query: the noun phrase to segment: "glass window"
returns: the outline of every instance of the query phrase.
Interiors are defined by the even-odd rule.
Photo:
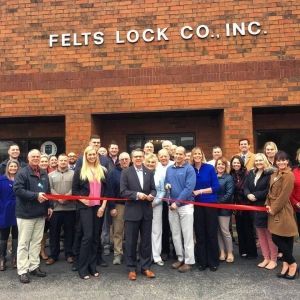
[[[8,149],[10,144],[15,143],[19,145],[21,154],[20,153],[20,157],[23,161],[27,161],[27,157],[29,150],[34,149],[38,149],[40,150],[42,144],[46,141],[52,141],[57,147],[57,154],[63,153],[65,150],[65,143],[64,138],[38,138],[34,139],[14,139],[13,141],[7,140],[0,140],[0,162],[8,158]]]
[[[130,153],[133,149],[138,148],[143,148],[144,144],[148,142],[152,142],[154,145],[155,153],[157,153],[162,147],[162,142],[165,140],[169,140],[174,144],[178,146],[182,146],[186,148],[186,150],[191,150],[195,145],[195,138],[194,134],[190,133],[180,133],[176,134],[162,134],[140,135],[128,135],[127,138],[127,149]]]
[[[276,130],[258,130],[255,132],[256,140],[256,146],[257,152],[263,152],[263,148],[264,144],[268,141],[272,141],[277,144],[278,149],[286,152],[290,155],[292,163],[294,163],[297,149],[300,148],[300,129],[280,129]]]

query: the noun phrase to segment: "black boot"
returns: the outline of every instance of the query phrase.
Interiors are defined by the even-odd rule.
[[[6,269],[6,260],[5,256],[6,258],[7,245],[7,241],[5,240],[0,240],[0,271],[5,271]]]
[[[13,268],[17,268],[17,254],[18,240],[16,239],[12,239],[12,247],[11,260],[11,264]]]

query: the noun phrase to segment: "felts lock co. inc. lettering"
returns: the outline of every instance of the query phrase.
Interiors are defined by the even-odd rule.
[[[267,34],[267,31],[263,30],[259,21],[253,21],[248,23],[244,22],[238,23],[227,23],[219,31],[210,29],[208,25],[202,24],[192,27],[194,26],[187,25],[180,28],[179,27],[178,34],[183,40],[190,40],[194,38],[201,40],[210,38],[213,39],[219,39],[222,37],[228,38],[249,35],[256,36],[262,34]],[[93,45],[100,46],[104,44],[105,40],[105,35],[104,31],[95,31],[97,32],[65,33],[53,33],[49,35],[49,47],[51,48],[55,46],[68,47],[76,47]],[[135,29],[131,29],[127,31],[116,30],[114,36],[114,40],[116,44],[127,44],[125,43],[134,44],[139,42],[150,43],[155,41],[158,42],[169,41],[168,27],[161,28],[159,27],[154,29],[150,28],[139,30]]]

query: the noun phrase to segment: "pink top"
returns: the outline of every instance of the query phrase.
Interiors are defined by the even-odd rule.
[[[89,196],[92,197],[100,197],[101,193],[101,181],[100,183],[95,180],[89,183],[90,192]],[[93,206],[100,205],[100,200],[90,200],[88,206]]]

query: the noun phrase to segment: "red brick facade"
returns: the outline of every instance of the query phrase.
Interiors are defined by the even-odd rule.
[[[198,144],[205,143],[205,149],[216,143],[221,144],[228,156],[237,151],[237,142],[240,137],[249,137],[253,142],[253,131],[256,124],[263,128],[262,116],[254,117],[253,108],[280,106],[299,106],[300,102],[300,22],[300,4],[296,1],[232,1],[169,1],[147,0],[142,1],[34,0],[6,1],[1,7],[0,34],[0,58],[1,70],[0,77],[1,117],[52,116],[65,116],[65,127],[60,130],[65,137],[67,150],[81,151],[92,131],[99,133],[107,144],[110,138],[119,140],[120,145],[125,146],[124,127],[129,121],[122,123],[101,121],[101,114],[158,112],[182,111],[217,110],[220,114],[218,126],[214,128],[200,113],[199,126],[193,118],[192,127]],[[56,45],[49,47],[49,34],[93,32],[104,31],[104,45],[96,45],[63,47]],[[168,41],[159,41],[116,44],[115,33],[118,29],[124,38],[126,30],[137,29],[140,33],[147,28],[157,29],[167,27]],[[225,36],[225,23],[248,23],[256,21],[262,25],[260,35]],[[194,29],[201,24],[206,24],[211,31],[206,39],[196,38],[185,40],[180,37],[180,28],[188,25]],[[156,124],[157,130],[166,126],[169,132],[179,130],[176,126],[171,127],[166,122]],[[147,126],[143,123],[137,131],[148,131]],[[292,126],[300,128],[299,121],[295,120]],[[6,138],[2,130],[0,139]],[[151,117],[145,121],[151,124]],[[218,32],[221,38],[214,37]],[[134,132],[134,126],[129,132]]]

